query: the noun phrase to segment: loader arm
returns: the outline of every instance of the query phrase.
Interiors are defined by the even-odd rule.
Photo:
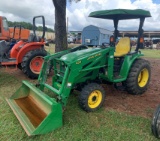
[[[99,73],[100,69],[106,68],[106,72],[108,72],[109,73],[105,76],[109,79],[113,79],[113,67],[114,55],[113,57],[114,52],[114,48],[112,47],[107,47],[109,48],[104,48],[90,49],[86,49],[84,50],[71,52],[71,50],[68,50],[48,56],[45,57],[43,66],[40,74],[38,80],[38,85],[37,83],[38,88],[42,91],[46,88],[55,94],[56,96],[57,101],[61,103],[62,106],[66,106],[68,98],[70,94],[72,89],[77,85],[85,82],[89,80],[92,81],[99,77]],[[52,78],[52,86],[51,86],[46,83],[47,77],[47,70],[50,64],[52,64],[54,71],[54,75]],[[109,58],[105,56],[110,56]]]

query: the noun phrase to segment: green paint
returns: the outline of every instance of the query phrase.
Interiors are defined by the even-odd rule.
[[[23,127],[28,135],[31,136],[31,135],[44,134],[62,126],[62,106],[58,103],[57,103],[55,99],[51,98],[44,93],[38,89],[32,84],[26,81],[23,81],[22,86],[19,88],[23,90],[27,89],[29,90],[27,96],[25,92],[25,90],[23,94],[22,91],[18,91],[14,93],[10,99],[7,99],[8,104],[9,104],[12,109]],[[20,105],[18,105],[16,101],[17,99],[22,100],[22,98],[30,98],[28,97],[32,97],[33,103],[38,105],[41,110],[43,110],[46,114],[45,118],[41,121],[37,127],[35,127],[31,121],[31,117],[30,119],[29,117]],[[31,112],[32,112],[33,107],[26,107],[30,113]],[[41,114],[40,110],[38,113]],[[41,115],[36,115],[37,117]],[[34,119],[33,117],[32,119]]]
[[[129,9],[113,9],[111,10],[103,10],[92,12],[89,14],[89,17],[99,18],[106,19],[115,19],[120,20],[129,19],[133,19],[145,17],[151,17],[151,15],[149,11],[141,9],[137,9],[133,10]]]

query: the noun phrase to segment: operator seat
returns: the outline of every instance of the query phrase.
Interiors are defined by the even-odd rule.
[[[4,56],[5,54],[9,52],[10,48],[10,44],[8,43],[4,40],[0,41],[0,56]]]
[[[37,37],[35,34],[31,33],[28,39],[28,42],[39,42],[40,39],[38,38]]]
[[[129,53],[131,49],[130,42],[130,38],[128,37],[125,37],[121,38],[116,46],[115,52],[114,53],[114,57],[121,57]]]

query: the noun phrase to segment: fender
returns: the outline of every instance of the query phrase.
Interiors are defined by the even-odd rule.
[[[16,58],[19,51],[20,51],[21,47],[25,45],[26,43],[27,42],[20,41],[14,45],[11,50],[10,54],[10,58]]]
[[[121,68],[120,73],[121,78],[113,80],[115,81],[113,82],[118,82],[126,80],[129,73],[129,71],[131,68],[131,67],[135,60],[141,56],[143,56],[143,54],[142,54],[139,52],[134,54],[128,55],[126,55],[124,59],[124,61]]]
[[[28,43],[23,46],[18,53],[16,57],[17,62],[18,64],[21,63],[23,58],[26,54],[28,52],[32,50],[39,49],[44,46],[45,43],[43,42],[30,42],[32,43]]]

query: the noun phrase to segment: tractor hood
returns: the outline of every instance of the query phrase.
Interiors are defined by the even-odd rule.
[[[84,57],[87,57],[88,55],[88,57],[92,55],[92,54],[97,52],[101,50],[101,48],[89,48],[91,49],[86,49],[74,52],[70,53],[67,54],[61,57],[60,60],[64,61],[65,63],[69,64],[78,60]]]

